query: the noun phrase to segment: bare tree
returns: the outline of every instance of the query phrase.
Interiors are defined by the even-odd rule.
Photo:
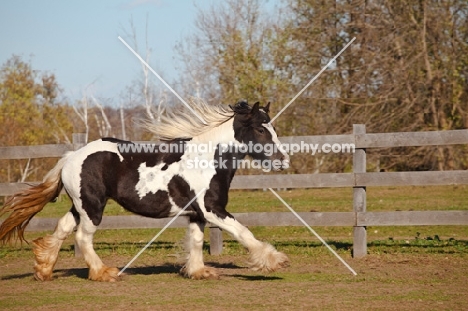
[[[467,122],[467,104],[462,99],[467,97],[467,29],[468,3],[464,1],[439,2],[435,1],[339,1],[327,2],[315,0],[290,0],[288,6],[291,18],[289,24],[281,30],[281,35],[285,40],[284,48],[278,51],[277,67],[293,72],[290,81],[294,89],[297,81],[306,82],[314,71],[325,63],[353,37],[358,38],[348,51],[340,57],[334,67],[323,74],[317,82],[295,103],[291,113],[296,112],[295,120],[301,127],[299,131],[318,134],[348,132],[353,123],[365,123],[369,132],[436,130],[464,128]],[[454,161],[463,149],[456,147],[438,148],[402,148],[383,151],[394,155],[380,160],[379,165],[387,169],[449,169],[466,167],[466,161]],[[330,169],[345,168],[348,162],[332,157],[324,164]],[[397,155],[410,155],[409,161]]]
[[[149,69],[142,61],[141,63],[143,74],[142,80],[135,81],[133,86],[128,90],[132,94],[136,94],[141,97],[142,106],[145,108],[147,118],[154,123],[159,117],[161,113],[164,113],[166,105],[168,105],[169,101],[166,91],[156,84]],[[137,31],[132,19],[130,19],[130,30],[128,31],[124,29],[125,37],[129,39],[135,50],[145,61],[148,65],[150,63],[152,52],[148,39],[148,16],[146,16],[144,50],[143,55],[138,43]],[[125,111],[121,108],[121,114]],[[123,114],[120,119],[123,120]]]
[[[100,137],[107,137],[112,135],[112,127],[106,114],[102,105],[93,97],[91,98],[93,99],[95,106],[99,109],[101,117],[100,119],[97,114],[95,114],[95,118],[99,133]]]
[[[267,101],[274,96],[273,87],[275,83],[270,61],[269,46],[271,39],[271,23],[262,12],[261,1],[253,0],[229,0],[214,4],[207,11],[199,10],[195,22],[196,32],[190,35],[182,42],[177,45],[176,49],[184,66],[183,73],[184,80],[181,84],[190,86],[186,91],[187,95],[201,96],[211,102],[218,102],[233,103],[240,99],[245,98],[253,100]]]
[[[119,110],[119,114],[120,118],[121,126],[122,139],[125,140],[127,140],[126,130],[125,121],[125,114],[122,102],[121,102]]]
[[[31,159],[27,159],[26,165],[25,166],[23,170],[23,165],[22,167],[21,162],[19,163],[21,176],[20,180],[17,181],[20,182],[25,182],[28,177],[38,170],[38,168],[33,166],[31,166]]]
[[[85,139],[86,143],[88,141],[89,133],[88,114],[88,100],[87,98],[84,94],[80,102],[81,106],[79,109],[76,105],[73,108],[75,112],[83,123],[85,130]]]

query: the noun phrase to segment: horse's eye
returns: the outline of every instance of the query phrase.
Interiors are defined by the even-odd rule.
[[[262,128],[258,128],[258,132],[262,134],[264,134],[264,129]]]

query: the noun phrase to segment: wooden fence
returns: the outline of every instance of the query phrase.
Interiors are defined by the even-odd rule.
[[[456,211],[414,211],[366,212],[366,186],[403,186],[452,185],[468,184],[468,171],[383,172],[366,172],[366,149],[377,148],[411,146],[432,146],[462,144],[468,144],[468,130],[394,133],[366,133],[365,125],[353,125],[353,134],[317,136],[285,137],[280,138],[282,143],[295,144],[307,143],[323,145],[328,143],[347,144],[354,144],[355,150],[353,157],[353,173],[296,174],[280,175],[251,175],[235,176],[231,185],[231,189],[295,188],[353,187],[353,209],[348,212],[309,212],[297,213],[311,226],[353,226],[353,256],[357,258],[365,256],[367,252],[367,226],[442,225],[468,225],[468,210]],[[75,150],[84,144],[83,135],[73,134],[73,144],[18,147],[0,147],[0,159],[19,159],[26,158],[59,157],[66,151]],[[235,217],[246,226],[303,226],[291,212],[283,213],[234,213]],[[99,228],[108,229],[151,228],[161,228],[169,221],[165,219],[153,219],[136,216],[106,216]],[[218,228],[210,226],[210,253],[219,255],[222,250],[222,231]],[[58,219],[42,218],[34,218],[27,229],[33,231],[53,230]],[[27,188],[28,184],[12,183],[10,184],[0,184],[0,196],[11,195],[17,191]],[[180,217],[170,227],[185,227],[188,223],[187,217]]]

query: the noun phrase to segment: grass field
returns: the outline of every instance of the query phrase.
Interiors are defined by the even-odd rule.
[[[468,226],[417,226],[411,227],[368,227],[368,256],[362,259],[352,259],[352,227],[318,227],[314,228],[359,274],[354,277],[305,227],[250,227],[257,238],[272,243],[291,258],[291,267],[267,275],[246,269],[247,252],[228,235],[224,233],[223,255],[209,256],[209,237],[205,238],[205,261],[221,271],[221,280],[199,281],[185,279],[177,274],[180,267],[181,242],[186,232],[182,229],[167,229],[138,259],[127,271],[121,281],[112,284],[87,281],[87,269],[82,259],[73,257],[73,237],[67,238],[61,250],[54,281],[42,283],[34,281],[32,275],[33,256],[29,245],[0,247],[0,276],[2,287],[0,298],[0,309],[17,310],[40,310],[44,309],[93,310],[101,309],[126,310],[300,310],[466,310],[468,306],[466,278],[468,274]],[[421,210],[467,210],[468,186],[367,188],[368,211]],[[139,229],[135,230],[98,230],[95,236],[95,249],[106,264],[122,268],[159,230]],[[296,211],[352,211],[352,193],[350,189],[303,189],[278,192]],[[271,193],[262,191],[231,191],[228,211],[234,212],[275,211],[288,211]],[[51,204],[37,217],[61,217],[69,207],[69,202],[63,197],[59,202]],[[126,213],[116,203],[109,202],[105,215],[121,215]],[[42,232],[27,232],[28,241],[47,233]]]

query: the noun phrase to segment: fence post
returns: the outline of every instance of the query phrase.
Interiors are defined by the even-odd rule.
[[[353,210],[355,214],[355,225],[353,228],[353,258],[361,258],[367,255],[367,232],[365,226],[357,226],[357,212],[366,212],[366,187],[360,186],[353,186]],[[366,173],[366,149],[362,148],[356,148],[353,157],[353,173]],[[364,124],[353,124],[353,135],[366,134],[366,128]]]
[[[223,245],[223,239],[222,230],[218,227],[215,226],[211,227],[210,225],[209,230],[210,228],[210,234],[209,232],[210,238],[210,254],[213,255],[219,255],[222,253]]]
[[[86,134],[82,133],[73,133],[72,136],[73,150],[77,150],[84,146],[87,142],[86,141]],[[74,256],[77,257],[82,257],[83,255],[77,243],[75,238],[74,245]]]

